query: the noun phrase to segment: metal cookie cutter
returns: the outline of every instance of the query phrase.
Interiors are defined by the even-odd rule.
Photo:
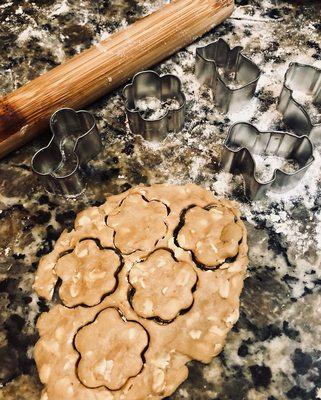
[[[131,83],[124,87],[123,93],[125,100],[125,107],[131,131],[136,134],[141,134],[145,139],[160,142],[167,136],[168,132],[178,132],[182,129],[185,118],[185,108],[186,100],[181,88],[181,81],[177,76],[169,74],[161,76],[157,73],[153,71],[143,71],[136,74]],[[148,113],[152,111],[152,116],[148,117]]]
[[[65,108],[59,110],[52,115],[50,119],[50,127],[52,134],[49,144],[36,152],[32,159],[31,164],[33,171],[40,176],[43,184],[48,191],[55,194],[66,195],[76,195],[81,193],[85,187],[85,182],[81,166],[98,154],[102,147],[101,139],[96,125],[94,117],[91,113],[82,110],[77,112],[69,108]]]
[[[212,90],[215,103],[221,108],[223,112],[234,111],[238,111],[246,102],[252,98],[256,89],[257,83],[261,73],[259,67],[242,53],[243,48],[239,46],[232,49],[229,46],[222,38],[203,47],[196,48],[196,62],[195,69],[196,75],[200,82],[209,86]],[[227,81],[233,82],[232,86]]]
[[[292,188],[298,183],[314,160],[313,153],[313,145],[307,136],[303,136],[299,137],[291,133],[274,131],[268,132],[262,132],[252,125],[248,123],[241,122],[234,124],[230,129],[224,147],[222,154],[221,165],[226,171],[233,173],[239,173],[243,175],[245,183],[246,195],[251,199],[258,199],[262,197],[268,189],[280,192],[286,191]],[[272,178],[266,181],[259,180],[256,176],[256,162],[252,154],[260,155],[260,154],[269,155],[295,161],[298,167],[294,172],[287,172],[278,168],[274,169]]]
[[[311,96],[311,102],[316,105],[321,105],[321,70],[313,66],[296,63],[291,63],[285,75],[283,87],[278,104],[278,109],[283,115],[284,122],[299,136],[304,135],[309,136],[312,141],[321,141],[321,123],[315,124],[312,121],[310,116],[304,106],[294,99],[293,93],[297,91],[302,93],[305,96]]]

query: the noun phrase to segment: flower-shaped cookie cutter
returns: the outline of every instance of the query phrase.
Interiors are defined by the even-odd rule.
[[[82,110],[78,111],[68,108],[63,108],[55,112],[50,119],[50,128],[52,135],[48,145],[36,152],[32,159],[31,164],[33,171],[40,177],[45,188],[51,193],[63,195],[76,195],[81,193],[85,187],[85,181],[81,167],[99,153],[102,147],[101,139],[96,124],[94,116],[89,112]]]
[[[231,49],[225,40],[220,39],[205,46],[196,48],[196,60],[195,69],[196,75],[200,82],[208,86],[212,89],[214,101],[221,108],[223,112],[227,112],[237,110],[249,100],[251,99],[254,94],[261,71],[257,65],[242,53],[243,47],[237,46]],[[227,81],[234,81],[233,88]],[[228,74],[229,78],[225,79]]]
[[[294,92],[300,92],[311,97],[312,104],[321,105],[321,70],[313,66],[297,63],[290,63],[290,64],[285,75],[283,87],[279,98],[278,109],[283,115],[283,120],[298,136],[307,135],[313,141],[320,142],[321,138],[321,123],[313,123],[307,109],[294,98]]]
[[[179,132],[184,125],[186,100],[181,88],[181,81],[177,76],[170,74],[160,76],[157,72],[149,70],[137,73],[134,77],[131,83],[124,87],[123,93],[125,100],[125,108],[131,131],[135,134],[141,134],[145,139],[159,142],[163,140],[169,132]],[[139,103],[146,102],[148,110],[148,101],[152,99],[157,100],[164,112],[160,115],[157,115],[153,118],[145,118],[144,111]],[[169,105],[166,108],[166,103],[174,101],[177,103],[177,106]]]
[[[233,125],[230,129],[222,151],[221,166],[227,171],[233,173],[238,173],[242,174],[244,178],[246,194],[249,199],[256,200],[260,198],[270,189],[279,192],[284,192],[294,187],[301,179],[314,160],[313,153],[313,146],[309,138],[305,136],[300,137],[290,133],[277,131],[265,132],[261,132],[254,126],[248,123],[239,122]],[[278,168],[274,170],[272,178],[266,181],[262,181],[256,177],[256,162],[252,154],[258,155],[263,154],[273,156],[295,161],[299,168],[293,172],[287,172]]]

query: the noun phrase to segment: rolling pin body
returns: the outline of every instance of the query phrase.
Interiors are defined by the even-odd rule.
[[[234,0],[176,0],[103,41],[23,86],[0,100],[0,158],[22,145],[34,137],[47,126],[50,115],[60,107],[69,107],[77,109],[83,108],[126,81],[137,72],[157,63],[192,42],[207,31],[227,18],[233,10]]]

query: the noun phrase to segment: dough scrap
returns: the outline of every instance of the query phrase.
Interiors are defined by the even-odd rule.
[[[74,229],[70,232],[63,232],[52,252],[41,258],[35,278],[34,288],[40,296],[50,300],[60,277],[62,283],[59,292],[61,302],[39,317],[37,324],[40,337],[35,347],[34,354],[41,382],[45,385],[41,398],[48,400],[154,400],[169,397],[187,377],[188,371],[186,364],[193,359],[207,363],[222,350],[227,334],[239,317],[239,299],[248,264],[246,231],[234,202],[216,199],[210,192],[196,185],[189,184],[184,186],[156,185],[149,187],[139,186],[119,195],[110,196],[103,205],[82,211],[76,218]]]

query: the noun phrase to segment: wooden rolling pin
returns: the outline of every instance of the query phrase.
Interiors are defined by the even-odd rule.
[[[84,107],[126,81],[137,72],[157,63],[192,42],[197,38],[224,20],[232,13],[234,6],[234,0],[173,0],[171,3],[126,28],[39,77],[1,99],[0,108],[0,158],[29,141],[46,128],[51,114],[61,107],[68,107],[79,109]]]

